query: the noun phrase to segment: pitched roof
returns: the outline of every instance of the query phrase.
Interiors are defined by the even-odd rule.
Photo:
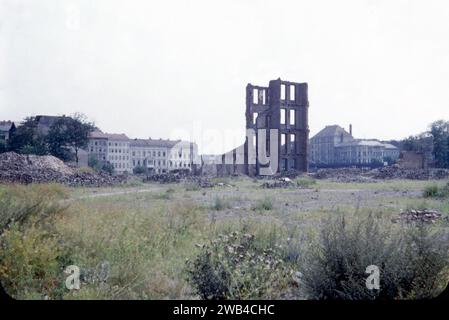
[[[398,148],[390,144],[384,143],[381,142],[377,140],[372,140],[356,139],[354,140],[337,144],[336,147],[355,146],[360,146],[377,147],[389,149],[396,149]]]
[[[346,136],[351,137],[351,135],[343,128],[338,125],[331,125],[327,126],[316,134],[316,135],[311,138],[314,139],[312,138],[322,137],[333,137],[337,135],[342,134]]]
[[[175,140],[157,139],[134,139],[130,141],[130,145],[132,146],[139,147],[170,147],[170,148],[176,145],[177,144],[183,142],[180,140]]]
[[[117,134],[103,133],[103,132],[99,130],[94,130],[96,131],[91,132],[89,136],[90,138],[95,139],[104,139],[122,141],[126,141],[131,140],[124,134]]]
[[[15,126],[14,122],[10,121],[0,121],[0,131],[9,131],[13,128],[15,128]]]

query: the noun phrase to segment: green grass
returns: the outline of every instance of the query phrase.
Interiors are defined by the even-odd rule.
[[[0,262],[0,279],[10,293],[20,299],[161,299],[198,299],[186,275],[186,260],[195,258],[200,250],[197,244],[203,244],[223,233],[244,230],[256,236],[256,245],[265,248],[281,244],[285,259],[291,263],[298,263],[298,253],[309,249],[317,240],[321,221],[339,212],[349,218],[373,214],[387,223],[402,210],[413,208],[430,208],[443,212],[443,220],[431,226],[437,230],[448,230],[449,200],[438,197],[423,198],[425,187],[435,184],[441,189],[448,181],[415,181],[395,180],[376,183],[339,183],[302,177],[294,181],[302,188],[274,189],[260,189],[261,181],[243,177],[219,179],[214,181],[232,185],[232,187],[202,189],[193,185],[149,183],[107,188],[64,188],[56,185],[26,186],[0,185],[0,221],[10,221],[12,217],[30,217],[19,223],[4,223],[6,230],[0,237],[0,245],[8,250],[2,250]],[[105,261],[110,264],[110,276],[104,284],[83,283],[79,291],[70,291],[65,288],[63,270],[69,263],[90,270]],[[277,292],[281,297],[304,298],[304,293],[300,288],[293,292]]]

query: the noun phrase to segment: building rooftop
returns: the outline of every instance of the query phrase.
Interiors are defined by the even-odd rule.
[[[117,134],[103,133],[103,132],[99,130],[96,130],[90,133],[90,138],[97,139],[105,139],[121,141],[126,141],[131,140],[124,134]]]
[[[14,122],[10,121],[0,121],[0,131],[8,131],[12,129],[10,128],[15,128]]]
[[[389,149],[397,149],[396,147],[390,144],[379,142],[381,141],[375,140],[368,140],[358,139],[354,139],[354,140],[342,143],[337,144],[336,147],[356,146],[360,146],[379,147]]]
[[[331,125],[327,126],[311,138],[313,139],[319,137],[325,137],[334,136],[342,134],[347,137],[352,137],[346,130],[338,125]]]
[[[172,147],[179,143],[184,143],[183,141],[179,140],[158,139],[134,139],[130,141],[130,145],[136,147]]]

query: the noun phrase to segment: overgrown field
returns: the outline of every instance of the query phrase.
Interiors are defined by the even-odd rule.
[[[449,227],[449,197],[446,186],[449,181],[415,181],[395,180],[373,183],[340,183],[301,177],[289,188],[263,189],[261,180],[240,177],[216,180],[221,184],[212,188],[201,188],[193,184],[137,184],[107,188],[65,188],[59,185],[0,185],[0,281],[9,294],[20,299],[329,299],[415,299],[436,296],[449,281],[448,243]],[[441,217],[432,223],[392,223],[402,212],[415,209],[432,209],[441,213]],[[65,270],[70,264],[81,268],[80,290],[67,290]],[[380,270],[380,290],[368,290],[365,285],[367,265],[377,265]]]

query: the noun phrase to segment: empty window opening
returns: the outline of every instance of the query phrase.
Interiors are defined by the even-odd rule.
[[[253,104],[258,104],[258,89],[253,89]]]
[[[290,149],[292,153],[295,153],[296,151],[296,134],[290,134]]]
[[[269,157],[270,157],[270,140],[268,136],[266,139],[266,156]]]
[[[285,100],[286,98],[286,86],[285,84],[281,84],[281,100]]]
[[[266,90],[261,90],[260,92],[262,103],[263,104],[265,105],[266,103]]]
[[[281,165],[281,171],[286,171],[287,169],[287,167],[288,159],[284,159],[286,158],[282,159],[280,163]]]
[[[257,111],[256,113],[255,111],[253,114],[253,124],[256,124],[257,119],[258,115]]]
[[[296,169],[296,159],[290,159],[289,162],[289,169]]]
[[[290,95],[290,101],[295,101],[295,87],[294,85],[290,85],[290,91],[289,89],[290,93],[289,91]]]
[[[289,124],[291,125],[295,125],[295,110],[293,109],[290,110],[289,119]]]
[[[284,109],[280,109],[280,124],[286,124],[286,110]]]
[[[281,146],[282,148],[285,147],[286,139],[286,134],[281,134]]]

